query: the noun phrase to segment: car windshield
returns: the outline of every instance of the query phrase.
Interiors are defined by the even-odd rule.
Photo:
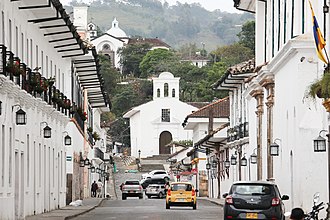
[[[125,185],[139,185],[139,181],[127,181],[126,180]]]
[[[192,185],[188,184],[174,184],[171,186],[171,190],[174,191],[184,190],[185,191],[192,191]]]
[[[233,185],[232,188],[232,192],[233,194],[248,195],[267,195],[271,194],[271,187],[267,185],[244,185],[238,184],[240,185]]]

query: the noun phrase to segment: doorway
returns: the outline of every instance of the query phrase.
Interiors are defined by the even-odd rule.
[[[166,146],[165,145],[169,144],[172,140],[172,135],[171,133],[167,131],[163,131],[160,135],[159,142],[159,154],[170,154],[170,147]]]

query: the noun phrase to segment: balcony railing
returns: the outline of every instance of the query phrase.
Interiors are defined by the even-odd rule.
[[[100,158],[98,159],[104,160],[104,155],[103,150],[102,152],[99,148],[95,147],[94,150],[94,157],[96,158]]]
[[[227,129],[227,141],[230,142],[241,139],[241,138],[248,137],[249,135],[248,126],[248,122],[245,122],[233,127]]]
[[[0,74],[1,74],[7,77],[16,84],[22,89],[26,91],[35,97],[40,98],[46,102],[51,105],[57,110],[70,117],[72,117],[76,112],[77,106],[73,103],[58,89],[54,85],[54,78],[47,79],[40,75],[39,68],[35,68],[33,71],[24,63],[10,51],[7,51],[6,46],[0,44]],[[83,126],[84,121],[81,119],[81,115],[74,116],[79,124],[83,129]]]

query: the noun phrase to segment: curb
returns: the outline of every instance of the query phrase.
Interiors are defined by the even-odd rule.
[[[105,199],[104,197],[98,204],[88,209],[76,214],[68,216],[65,217],[64,220],[71,219],[83,214],[87,213],[99,206]]]
[[[217,206],[223,207],[224,205],[215,201],[207,200],[214,204],[219,205]]]

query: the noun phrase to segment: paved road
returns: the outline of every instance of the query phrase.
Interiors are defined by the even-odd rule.
[[[140,200],[136,198],[129,198],[126,200],[106,200],[97,208],[86,214],[79,216],[74,219],[84,220],[88,220],[92,219],[99,220],[108,220],[112,219],[125,220],[136,220],[140,219],[161,220],[188,220],[201,219],[205,220],[210,219],[223,219],[222,208],[206,200],[198,200],[197,210],[194,210],[190,207],[173,207],[169,210],[165,210],[165,199],[146,199]]]

